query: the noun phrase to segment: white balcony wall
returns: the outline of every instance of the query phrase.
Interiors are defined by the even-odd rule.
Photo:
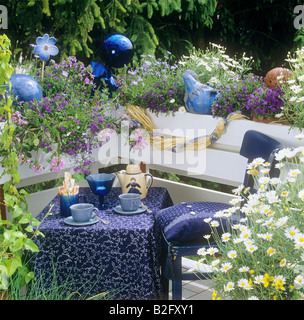
[[[293,137],[300,132],[296,130],[289,130],[289,126],[278,124],[266,124],[245,120],[236,120],[229,123],[225,132],[219,140],[207,149],[198,152],[186,151],[176,154],[169,151],[154,150],[150,146],[139,152],[129,151],[128,137],[114,135],[100,150],[95,150],[93,155],[96,162],[90,169],[95,173],[100,168],[119,163],[128,163],[130,159],[147,164],[147,170],[151,168],[183,175],[187,175],[200,179],[236,186],[243,182],[246,164],[246,159],[239,155],[240,148],[244,133],[248,130],[256,130],[266,134],[278,140],[287,146],[299,146],[298,140]],[[171,116],[157,115],[147,112],[155,127],[160,132],[168,135],[193,137],[211,134],[220,119],[216,119],[209,115],[199,115],[188,113],[176,113]],[[227,202],[231,199],[230,195],[160,179],[155,179],[154,186],[163,186],[167,187],[175,203],[186,201],[218,201]],[[50,155],[40,152],[38,156],[40,161],[44,163],[46,168],[42,173],[37,174],[26,165],[20,165],[19,170],[21,180],[19,186],[29,185],[62,177],[65,171],[73,172],[74,162],[67,159],[65,168],[60,172],[56,173],[50,171],[50,167],[47,161]],[[37,194],[32,194],[29,203],[30,210],[35,214],[39,213],[58,191],[54,189],[41,192]],[[2,177],[0,185],[7,181],[7,177]],[[86,186],[86,180],[81,184]],[[115,185],[120,185],[117,180]]]

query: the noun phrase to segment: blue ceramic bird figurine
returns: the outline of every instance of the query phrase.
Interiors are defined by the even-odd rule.
[[[198,76],[195,72],[191,70],[186,70],[183,75],[184,82],[186,89],[184,100],[187,111],[192,113],[203,114],[211,114],[211,106],[213,102],[217,100],[218,96],[217,91],[213,88],[201,83],[196,80]]]

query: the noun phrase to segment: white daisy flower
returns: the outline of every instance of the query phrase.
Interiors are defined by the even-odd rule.
[[[231,269],[232,269],[232,264],[229,262],[225,263],[223,263],[221,269],[220,267],[220,271],[224,272],[225,273]]]
[[[295,138],[301,141],[303,138],[304,140],[304,133],[301,133],[297,135],[296,134]],[[304,75],[303,76],[304,78]]]
[[[282,217],[277,220],[276,225],[277,227],[284,226],[286,224],[289,217],[287,216],[283,217]]]
[[[237,284],[238,284],[238,287],[245,289],[249,289],[250,287],[249,281],[246,279],[240,279]]]
[[[224,291],[229,291],[234,290],[234,283],[233,282],[229,282],[225,285],[224,286]]]
[[[294,238],[295,242],[296,248],[303,248],[304,246],[304,234],[302,233],[297,233]]]
[[[298,196],[303,202],[304,200],[304,189],[303,189],[299,191]]]
[[[302,287],[304,286],[304,279],[302,275],[299,275],[294,279],[294,283],[297,288]]]
[[[292,169],[288,172],[288,176],[292,177],[296,177],[302,172],[298,169]]]
[[[213,227],[218,227],[219,226],[219,222],[215,220],[211,221],[210,225]]]
[[[234,250],[230,250],[227,254],[228,257],[232,259],[236,258],[237,256],[237,252]]]
[[[206,248],[200,248],[199,250],[198,248],[197,254],[200,255],[205,256],[207,253]]]
[[[264,278],[264,276],[260,275],[256,276],[254,278],[254,283],[259,284],[261,284]]]
[[[226,242],[230,239],[231,235],[230,233],[223,233],[221,237],[222,238],[222,242]]]
[[[294,240],[296,235],[301,232],[300,231],[298,228],[297,228],[293,226],[290,227],[286,229],[284,235],[285,233],[285,236],[289,239]]]
[[[249,229],[245,229],[245,230],[241,232],[240,237],[240,238],[244,240],[248,240],[250,238],[251,234],[251,230]]]
[[[237,195],[241,195],[242,190],[243,192],[244,186],[242,183],[238,188],[232,190],[233,193]]]
[[[221,259],[215,259],[217,260],[213,260],[211,263],[212,266],[215,267],[219,264],[220,260]]]
[[[239,268],[239,271],[242,272],[248,272],[249,271],[249,267],[245,266],[243,266]]]
[[[258,249],[259,248],[255,245],[248,245],[247,247],[246,245],[246,250],[251,253],[252,253]]]
[[[286,266],[287,261],[286,260],[285,258],[281,260],[279,266],[282,267]]]
[[[269,256],[271,256],[275,254],[276,253],[276,249],[274,248],[269,247],[266,252]]]
[[[207,254],[212,255],[216,254],[219,250],[217,249],[219,248],[213,247],[207,249]]]

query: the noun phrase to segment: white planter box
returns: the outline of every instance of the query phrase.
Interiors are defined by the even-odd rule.
[[[289,130],[289,126],[278,124],[269,124],[259,123],[247,120],[236,120],[229,123],[225,132],[216,143],[204,150],[195,152],[189,150],[178,153],[156,150],[150,146],[141,151],[134,152],[129,150],[128,140],[123,136],[113,135],[111,139],[101,148],[94,151],[93,156],[96,161],[95,169],[116,163],[119,156],[124,163],[128,163],[130,159],[140,162],[146,163],[148,167],[179,174],[193,176],[197,178],[221,183],[236,186],[243,182],[243,176],[245,171],[246,159],[240,156],[239,152],[244,133],[248,130],[256,130],[264,133],[278,140],[287,146],[298,146],[298,142],[294,137],[298,132],[298,130]],[[211,115],[200,115],[189,113],[178,113],[168,116],[161,114],[157,116],[151,112],[147,112],[156,129],[162,133],[173,136],[183,136],[194,137],[211,134],[220,120],[212,117]],[[47,161],[50,155],[40,151],[39,156],[39,162],[45,164],[45,170],[37,174],[25,164],[19,166],[20,177],[22,181],[21,185],[32,184],[61,177],[65,171],[73,172],[74,162],[67,158],[64,169],[60,172],[51,172],[49,163]],[[8,177],[2,177],[0,185],[7,181]]]

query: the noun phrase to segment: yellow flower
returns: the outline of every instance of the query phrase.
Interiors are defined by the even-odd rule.
[[[273,287],[274,285],[276,289],[280,289],[284,291],[285,290],[283,285],[284,283],[281,279],[277,279],[274,284],[273,282],[272,285]]]
[[[258,170],[254,169],[249,169],[251,170],[247,171],[247,174],[255,176],[259,175],[258,174]]]
[[[274,278],[272,275],[270,278],[268,274],[265,274],[264,277],[264,279],[262,279],[263,284],[264,282],[264,287],[267,288],[270,282],[271,280],[272,282]]]
[[[218,296],[215,290],[214,289],[212,296],[212,300],[221,300],[221,298],[220,297],[216,297]]]

